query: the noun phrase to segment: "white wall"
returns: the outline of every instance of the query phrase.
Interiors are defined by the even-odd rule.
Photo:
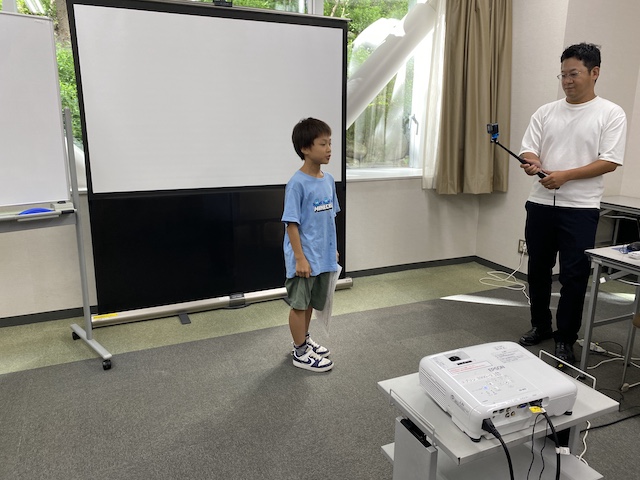
[[[478,197],[471,195],[438,195],[432,190],[421,190],[421,179],[351,182],[347,186],[346,231],[346,273],[355,271],[475,255],[476,229],[478,218]]]
[[[637,81],[635,91],[635,101],[633,107],[633,115],[628,118],[628,128],[631,133],[628,137],[625,162],[623,170],[624,174],[621,184],[620,195],[636,197],[640,196],[640,135],[636,134],[640,131],[640,72],[637,76]],[[640,2],[638,5],[640,9]]]
[[[525,205],[532,179],[521,173],[516,161],[512,160],[509,177],[509,192],[490,195],[441,195],[421,190],[419,179],[359,182],[350,182],[347,189],[346,230],[346,271],[350,272],[475,255],[511,269],[518,267],[517,240],[524,237]],[[559,57],[565,46],[582,41],[602,44],[603,62],[597,93],[620,104],[627,113],[630,133],[624,167],[606,176],[606,193],[640,197],[640,136],[633,133],[640,130],[640,51],[640,31],[635,24],[640,16],[640,3],[635,0],[617,0],[615,10],[606,0],[513,0],[514,27],[513,58],[512,118],[499,120],[503,131],[510,126],[511,150],[517,150],[530,116],[539,105],[563,96],[556,76],[559,70]],[[70,226],[55,229],[33,230],[0,235],[0,325],[1,318],[77,308],[82,305],[74,229]],[[92,301],[95,305],[95,286],[90,286]],[[86,197],[80,211],[86,216]],[[84,222],[86,227],[85,237],[89,238],[88,222]],[[91,249],[87,247],[89,266]]]

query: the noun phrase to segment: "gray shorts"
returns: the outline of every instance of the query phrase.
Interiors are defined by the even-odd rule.
[[[309,278],[301,277],[286,278],[285,284],[291,308],[298,310],[305,310],[310,306],[317,310],[323,310],[325,303],[331,278],[331,272],[326,272]]]

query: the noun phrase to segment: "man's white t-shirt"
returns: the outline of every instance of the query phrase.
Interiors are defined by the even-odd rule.
[[[614,103],[597,96],[591,101],[579,104],[571,104],[563,99],[541,106],[533,115],[523,138],[520,153],[531,152],[537,155],[541,160],[543,169],[550,171],[572,169],[587,165],[599,159],[613,162],[619,165],[623,164],[626,136],[626,117],[623,109]],[[550,190],[543,187],[537,180],[534,184],[528,200],[539,204],[578,208],[599,208],[604,189],[604,180],[601,174],[597,177],[569,181],[556,190]]]

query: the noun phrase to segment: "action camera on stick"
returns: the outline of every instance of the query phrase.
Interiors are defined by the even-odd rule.
[[[487,132],[491,137],[491,142],[496,144],[509,153],[513,157],[521,163],[524,164],[528,164],[528,162],[498,142],[499,130],[498,123],[488,123],[487,126]],[[543,178],[547,175],[542,172],[538,172],[537,175],[541,178]]]

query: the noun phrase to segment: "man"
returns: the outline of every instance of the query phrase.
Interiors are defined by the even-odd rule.
[[[600,51],[596,45],[583,43],[567,47],[561,57],[561,72],[559,76],[566,98],[542,106],[533,115],[523,138],[520,154],[528,163],[520,165],[529,176],[542,172],[547,175],[534,184],[526,205],[527,216],[525,233],[528,255],[528,279],[531,302],[531,329],[520,338],[520,345],[531,346],[551,337],[555,339],[555,356],[565,363],[575,363],[573,348],[581,326],[582,313],[590,271],[590,264],[584,251],[594,247],[601,198],[604,190],[604,174],[613,171],[623,163],[626,135],[626,116],[621,107],[596,95],[595,85],[600,73]],[[560,298],[556,314],[556,331],[552,327],[552,316],[550,308],[552,272],[558,254],[560,265]]]

